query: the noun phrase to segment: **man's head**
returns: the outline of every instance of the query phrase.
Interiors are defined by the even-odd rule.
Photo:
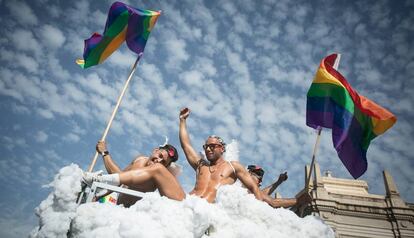
[[[259,166],[255,165],[249,165],[247,168],[251,176],[255,181],[258,185],[259,186],[260,186],[264,174],[264,170]]]
[[[203,146],[205,153],[205,154],[207,158],[210,162],[215,161],[221,157],[225,151],[225,145],[226,145],[222,138],[219,138],[221,137],[214,135],[212,135],[208,137],[204,145]]]
[[[169,144],[166,144],[164,145],[154,149],[150,158],[151,161],[155,163],[160,163],[167,167],[173,162],[177,161],[178,159],[178,153],[175,147]]]

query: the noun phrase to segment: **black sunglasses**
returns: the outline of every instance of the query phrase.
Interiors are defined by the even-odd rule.
[[[210,150],[213,150],[218,147],[222,147],[222,145],[220,144],[205,144],[204,143],[203,148],[205,151],[208,147]]]

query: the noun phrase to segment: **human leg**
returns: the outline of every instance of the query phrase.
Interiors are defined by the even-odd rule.
[[[107,183],[111,185],[117,186],[120,185],[119,173],[102,175],[102,171],[91,173],[93,172],[84,172],[83,176],[82,177],[82,181],[89,186],[91,186],[94,181],[98,182]]]
[[[154,184],[159,191],[161,195],[166,196],[171,199],[178,200],[182,200],[185,198],[185,194],[183,190],[179,184],[176,178],[170,173],[166,167],[160,164],[155,164],[150,166],[138,169],[131,170],[119,173],[112,174],[106,175],[102,175],[91,173],[84,173],[83,177],[83,181],[90,186],[92,183],[94,181],[106,183],[117,186],[121,184],[127,185],[132,188],[138,185],[142,186]]]
[[[171,199],[178,200],[182,200],[185,198],[185,194],[183,190],[179,184],[176,178],[170,173],[166,167],[160,164],[155,164],[150,166],[139,169],[123,172],[119,174],[120,183],[125,185],[130,186],[138,185],[151,182],[155,184],[159,191],[161,195],[165,196]]]

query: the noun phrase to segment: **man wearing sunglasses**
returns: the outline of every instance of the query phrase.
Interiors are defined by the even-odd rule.
[[[268,203],[271,207],[275,208],[279,208],[281,207],[285,208],[294,206],[295,205],[299,202],[302,204],[311,202],[312,200],[309,194],[307,193],[304,194],[297,199],[295,198],[272,198],[270,197],[271,191],[269,194],[269,191],[273,186],[274,188],[273,184],[261,190],[264,198],[264,201]],[[247,168],[252,178],[256,183],[260,188],[260,186],[265,172],[260,166],[254,165],[249,165]],[[283,181],[287,179],[287,177],[286,173],[280,175],[279,180],[282,179]],[[286,175],[286,177],[282,176],[282,175]]]
[[[232,184],[238,179],[244,184],[246,188],[253,192],[257,199],[262,200],[262,194],[257,185],[250,176],[246,169],[238,161],[226,161],[223,156],[225,149],[225,143],[219,136],[209,136],[203,146],[207,161],[200,156],[192,146],[187,130],[186,121],[190,113],[189,108],[185,108],[180,111],[179,119],[180,117],[179,134],[180,142],[183,150],[190,165],[196,172],[196,183],[194,188],[190,193],[205,199],[209,202],[214,202],[216,197],[217,190],[221,185]]]
[[[260,166],[254,165],[249,165],[247,168],[247,169],[254,180],[258,185],[260,187],[261,185],[262,179],[264,175],[264,171]],[[263,189],[260,190],[265,194],[269,195],[269,196],[275,191],[278,186],[288,179],[288,177],[287,172],[285,172],[280,174],[278,180],[275,182],[269,185]]]
[[[178,153],[174,146],[167,144],[154,148],[150,156],[139,156],[129,165],[123,170],[114,162],[106,147],[106,143],[103,141],[98,141],[96,148],[97,152],[101,154],[103,159],[106,170],[110,174],[104,175],[93,173],[84,173],[83,182],[90,186],[93,181],[102,182],[117,186],[122,184],[127,186],[130,189],[142,192],[152,192],[158,189],[161,195],[176,200],[182,200],[185,198],[185,194],[178,181],[169,169],[171,163],[177,161],[178,157]],[[123,204],[127,207],[133,205],[138,199],[135,197],[120,194],[118,198],[118,204]]]

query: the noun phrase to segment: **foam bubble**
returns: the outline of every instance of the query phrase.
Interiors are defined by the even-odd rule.
[[[333,231],[318,218],[311,216],[300,218],[288,209],[273,209],[265,203],[257,200],[242,187],[234,185],[220,187],[215,204],[209,204],[203,199],[188,195],[184,201],[176,201],[160,196],[157,192],[149,193],[140,201],[128,208],[107,203],[89,203],[78,206],[75,204],[76,196],[80,189],[81,170],[75,164],[61,169],[51,184],[53,190],[47,199],[42,202],[36,210],[39,219],[39,226],[32,231],[30,237],[66,237],[68,233],[72,237],[189,237],[268,237],[334,237]],[[208,228],[210,232],[209,235],[204,234]]]

